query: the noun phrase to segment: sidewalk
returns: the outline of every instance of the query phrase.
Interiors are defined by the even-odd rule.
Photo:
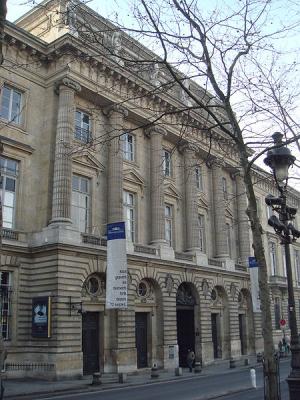
[[[201,373],[190,373],[187,369],[183,369],[183,374],[180,376],[175,376],[175,370],[158,370],[159,376],[156,378],[151,378],[151,370],[149,369],[140,371],[136,373],[128,375],[125,383],[117,383],[117,375],[112,376],[112,374],[103,374],[103,383],[100,385],[91,385],[92,381],[92,376],[86,376],[81,379],[73,380],[48,381],[33,379],[22,379],[14,380],[12,379],[4,381],[5,392],[4,393],[4,399],[8,399],[12,400],[16,399],[21,400],[34,399],[35,396],[48,394],[50,395],[66,393],[72,393],[94,391],[105,390],[113,388],[147,384],[157,382],[165,382],[180,379],[185,380],[190,379],[201,378],[210,375],[218,375],[237,372],[242,369],[249,369],[253,367],[257,368],[262,366],[256,363],[256,357],[249,357],[249,365],[244,365],[244,361],[241,360],[236,363],[236,368],[229,368],[229,361],[222,360],[203,368]]]

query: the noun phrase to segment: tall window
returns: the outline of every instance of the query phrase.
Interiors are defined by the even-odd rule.
[[[228,194],[227,181],[225,177],[223,177],[222,180],[222,185],[223,197],[226,201],[228,198]]]
[[[204,252],[205,252],[205,220],[204,215],[200,214],[198,214],[198,223],[199,241],[199,246],[201,251]]]
[[[11,87],[4,85],[2,89],[1,113],[1,118],[8,120],[6,121],[11,121],[17,124],[21,124],[21,108],[22,96],[21,92]]]
[[[270,262],[271,268],[271,273],[273,276],[276,275],[277,270],[277,266],[276,249],[276,244],[274,242],[270,242],[269,245]]]
[[[281,246],[282,254],[283,260],[282,258],[283,264],[282,264],[283,266],[283,276],[286,277],[287,277],[286,266],[286,260],[285,249],[286,248],[282,247]]]
[[[82,176],[77,175],[73,175],[72,180],[72,211],[71,209],[73,223],[77,228],[81,232],[88,232],[90,225],[90,180]]]
[[[172,174],[171,154],[169,151],[165,150],[163,152],[163,170],[164,176],[170,177]]]
[[[0,193],[2,202],[3,220],[3,227],[13,229],[15,224],[15,218],[16,196],[16,184],[18,172],[18,162],[14,160],[4,157],[0,157],[0,167],[1,171],[0,186]]]
[[[88,143],[91,139],[90,124],[90,116],[87,114],[79,110],[76,110],[75,119],[75,131],[74,135],[75,139],[79,140],[84,143]]]
[[[300,283],[300,251],[298,250],[294,250],[295,267],[297,279],[298,283]]]
[[[10,326],[9,326],[11,311],[11,274],[10,272],[2,271],[4,272],[0,272],[0,297],[1,295],[0,309],[2,329],[2,337],[5,339],[9,339],[10,333]]]
[[[274,310],[275,316],[275,329],[280,329],[281,311],[280,303],[280,299],[279,298],[275,298]]]
[[[165,204],[165,238],[167,242],[170,246],[172,246],[173,236],[172,232],[173,228],[173,209],[172,205]]]
[[[196,166],[195,170],[196,184],[197,189],[200,189],[198,190],[203,191],[203,172],[201,167],[200,166]]]
[[[134,135],[127,133],[125,133],[121,138],[122,142],[123,158],[126,160],[130,161],[134,161],[135,159],[135,139]]]
[[[274,213],[274,212],[271,206],[266,206],[267,218],[268,220]]]
[[[126,226],[126,235],[127,239],[134,243],[135,239],[135,196],[134,194],[127,191],[123,191],[123,202],[124,218]]]
[[[229,223],[226,223],[226,230],[227,246],[228,252],[230,259],[232,256],[232,242],[231,227]]]

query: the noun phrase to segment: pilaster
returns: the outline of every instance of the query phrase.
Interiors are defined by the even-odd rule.
[[[248,265],[248,258],[250,255],[250,240],[249,236],[250,228],[248,220],[248,217],[246,213],[247,207],[247,200],[243,178],[239,175],[236,176],[237,198],[237,215],[238,219],[239,255],[240,260],[243,265]]]

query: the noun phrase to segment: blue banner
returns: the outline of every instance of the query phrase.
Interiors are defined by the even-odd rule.
[[[249,257],[248,260],[249,264],[249,268],[252,268],[259,267],[259,265],[255,257]]]
[[[125,222],[119,222],[115,223],[107,224],[107,240],[124,239],[126,238],[125,227]]]

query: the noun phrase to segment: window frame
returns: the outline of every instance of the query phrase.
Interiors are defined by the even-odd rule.
[[[72,177],[72,190],[71,211],[72,221],[74,226],[82,233],[89,233],[91,226],[91,215],[92,205],[91,186],[92,182],[91,178],[73,172]],[[81,211],[84,210],[84,223],[85,227],[83,231],[81,228]],[[81,190],[81,182],[86,180],[87,186],[87,192]],[[74,189],[73,183],[75,178],[79,178],[78,190]],[[81,207],[80,197],[85,198],[85,207]],[[75,203],[75,197],[74,193],[78,193],[78,200],[76,205]],[[75,210],[80,213],[74,219]],[[76,223],[76,219],[78,219],[78,224]]]
[[[222,177],[222,188],[223,196],[224,200],[228,200],[228,188],[227,179],[224,177]]]
[[[294,249],[294,261],[295,269],[298,285],[300,284],[300,250],[298,249]]]
[[[19,170],[19,161],[9,157],[4,156],[0,156],[0,160],[4,160],[4,162],[0,163],[0,172],[2,183],[2,188],[0,188],[0,192],[2,207],[2,222],[3,228],[11,229],[15,229],[16,223],[16,217],[17,197],[17,193]],[[13,193],[13,205],[11,206],[5,205],[6,201],[7,193]],[[10,190],[6,190],[7,179],[14,180],[14,191]],[[5,209],[7,208],[11,210],[11,217],[12,215],[11,221],[5,221]],[[7,165],[8,161],[13,162],[16,168],[13,170],[8,170]],[[7,227],[6,222],[11,225]]]
[[[0,322],[2,326],[2,336],[4,340],[11,340],[11,319],[12,311],[11,313],[12,303],[12,272],[8,271],[0,271],[0,277],[1,299],[0,303],[1,307],[0,312],[0,317],[1,321]],[[7,274],[8,277],[7,284],[2,284],[3,278],[3,274]],[[5,303],[7,306],[5,310],[2,308]],[[4,295],[6,296],[4,301]],[[7,327],[4,330],[3,327]]]
[[[200,213],[198,213],[198,219],[197,217],[198,227],[199,246],[201,252],[205,253],[206,251],[206,230],[205,215]]]
[[[174,208],[172,204],[166,203],[164,205],[165,231],[165,239],[167,243],[171,248],[173,245],[173,241],[174,217]],[[167,213],[167,210],[171,211]]]
[[[91,125],[92,127],[91,120],[91,115],[88,113],[84,111],[79,108],[76,108],[75,112],[74,131],[74,139],[79,141],[82,143],[87,144],[91,142],[92,136],[92,130]],[[88,118],[88,130],[83,127],[84,122],[83,120],[86,115]],[[80,114],[80,125],[81,126],[77,125],[77,115]],[[83,135],[84,132],[87,132],[87,135]],[[79,134],[77,133],[80,132]]]
[[[203,192],[204,191],[203,174],[203,168],[201,166],[197,165],[195,168],[195,173],[196,187],[199,191]]]
[[[228,222],[225,223],[226,227],[226,232],[227,244],[228,254],[231,259],[232,257],[232,235],[231,224]]]
[[[12,85],[5,83],[4,82],[2,89],[1,99],[0,110],[0,118],[13,124],[20,126],[23,124],[23,114],[22,110],[24,102],[24,92],[21,90]],[[5,89],[10,90],[8,109],[8,116],[3,116],[2,111],[3,107],[4,91]],[[17,115],[16,113],[17,119],[12,119],[13,103],[13,99],[14,93],[18,94],[20,96],[20,100]]]
[[[122,143],[123,159],[130,162],[135,162],[136,158],[135,154],[136,140],[136,136],[129,132],[125,132],[121,137]],[[130,144],[129,138],[132,138],[132,142]]]
[[[128,190],[124,189],[123,192],[123,212],[126,230],[126,239],[131,242],[135,244],[136,238],[136,193],[132,192]],[[128,202],[127,199],[128,199],[131,198],[133,202]],[[129,219],[128,217],[128,211],[130,215]]]
[[[276,244],[274,241],[270,241],[269,244],[269,252],[270,262],[271,272],[271,276],[276,276],[278,268],[278,263],[276,249]]]
[[[166,149],[163,149],[163,175],[166,177],[172,177],[172,155],[170,151]]]

